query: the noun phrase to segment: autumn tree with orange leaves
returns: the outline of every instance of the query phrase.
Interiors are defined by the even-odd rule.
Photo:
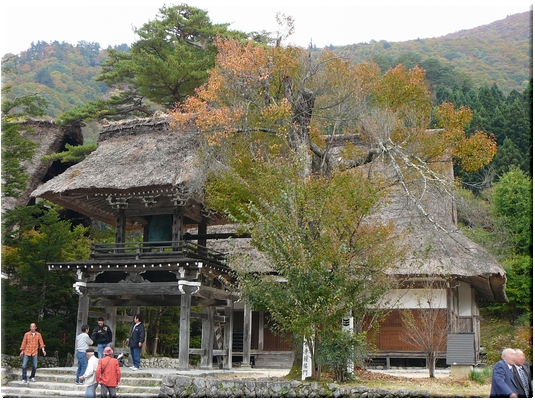
[[[234,40],[218,40],[216,64],[206,84],[171,112],[175,124],[185,129],[197,129],[203,145],[202,160],[207,172],[206,197],[207,206],[224,212],[250,232],[255,246],[269,258],[269,267],[277,274],[250,274],[252,264],[244,256],[240,273],[240,291],[254,309],[268,311],[273,324],[282,332],[292,332],[298,338],[305,338],[312,355],[321,350],[322,338],[331,335],[344,316],[351,315],[361,320],[391,285],[385,270],[403,255],[395,245],[393,226],[368,219],[379,200],[394,186],[400,186],[412,202],[419,202],[420,181],[443,185],[451,191],[451,183],[437,166],[446,159],[459,161],[463,168],[475,169],[489,162],[496,150],[494,141],[482,133],[468,139],[463,131],[469,112],[444,105],[436,112],[443,129],[429,131],[432,107],[424,71],[418,68],[407,70],[401,65],[382,74],[378,66],[372,63],[353,64],[325,50],[316,56],[305,50],[290,46],[262,46],[252,43],[243,44]],[[360,168],[379,157],[395,171],[394,176],[371,177]],[[358,138],[356,146],[350,141],[340,151],[339,136]],[[316,378],[321,372],[321,366],[315,366]]]

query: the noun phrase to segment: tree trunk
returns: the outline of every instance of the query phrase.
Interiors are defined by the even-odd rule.
[[[291,148],[296,152],[298,159],[302,166],[302,173],[303,177],[307,177],[311,175],[312,171],[312,156],[310,148],[310,123],[315,102],[315,95],[310,91],[306,89],[300,92],[294,105],[294,113],[292,119],[296,126],[289,134],[289,143]]]
[[[162,312],[162,307],[158,308],[155,324],[155,333],[153,345],[152,350],[152,354],[153,356],[157,356],[157,352],[159,337],[159,327],[160,319]]]
[[[39,309],[37,321],[40,322],[44,319],[44,315],[46,293],[47,270],[45,270],[45,274],[42,283],[40,299]]]
[[[431,378],[435,378],[435,367],[436,359],[435,352],[430,352],[432,353],[428,353],[427,358],[428,367],[429,371],[429,377]]]

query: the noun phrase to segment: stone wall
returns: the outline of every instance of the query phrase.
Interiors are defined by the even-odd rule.
[[[151,368],[178,369],[178,358],[158,357],[151,358],[140,358],[140,366],[142,369]],[[132,361],[130,358],[129,365],[131,365]]]
[[[13,356],[1,355],[1,367],[22,368],[22,358],[18,356]],[[48,357],[38,356],[38,368],[49,368],[58,367],[59,365],[57,358],[53,357]],[[31,361],[28,366],[31,367]]]
[[[343,386],[333,383],[328,384],[316,382],[289,381],[278,378],[244,379],[235,380],[229,379],[221,379],[211,376],[203,375],[194,377],[190,376],[174,375],[163,377],[159,397],[189,397],[198,398],[217,397],[221,398],[234,397],[259,398],[273,397],[278,398],[282,397],[291,398],[337,398],[342,397],[365,398],[427,398],[448,397],[422,390],[411,390],[403,389],[395,390],[377,389],[360,386],[351,387]]]

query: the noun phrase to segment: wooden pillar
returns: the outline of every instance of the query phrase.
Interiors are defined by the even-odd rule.
[[[88,322],[89,298],[87,294],[87,291],[85,287],[77,287],[76,292],[79,296],[77,315],[76,332],[76,336],[81,333],[81,329],[82,325],[89,323]],[[74,348],[74,363],[75,367],[77,365],[76,348]],[[91,336],[91,328],[89,334]],[[77,345],[74,342],[74,347]]]
[[[206,255],[206,249],[207,239],[205,238],[199,238],[197,242],[199,246],[203,246],[199,248],[199,251],[201,255]],[[207,224],[203,222],[199,224],[198,225],[198,235],[206,235],[207,233]]]
[[[183,226],[183,215],[178,207],[175,207],[173,211],[172,237],[172,242],[177,243],[183,239],[183,234],[182,230]]]
[[[150,226],[150,217],[148,218],[149,222],[144,225],[143,226],[143,242],[149,242]]]
[[[258,351],[263,351],[264,337],[264,312],[260,312],[259,315],[259,325],[258,330],[259,328],[258,343]]]
[[[123,208],[119,208],[116,218],[116,239],[115,241],[118,246],[116,247],[124,247],[124,245],[126,238],[126,224],[125,209]],[[119,244],[123,244],[123,246],[119,246]]]
[[[223,369],[232,369],[232,347],[233,325],[233,315],[234,305],[232,300],[227,300],[227,305],[224,311],[225,316],[224,333],[224,337],[223,350],[225,351],[225,355],[223,357]]]
[[[251,308],[248,303],[244,303],[244,315],[243,338],[243,357],[241,367],[251,367],[250,361],[251,345],[252,312]]]
[[[190,334],[190,324],[191,302],[191,289],[185,285],[182,289],[183,293],[181,296],[180,323],[179,352],[179,357],[178,370],[189,370],[189,356]]]
[[[202,328],[201,349],[205,351],[201,356],[200,365],[200,369],[204,369],[211,370],[213,361],[214,337],[214,321],[215,307],[211,306],[212,307],[204,307],[202,312],[208,316],[202,320]]]
[[[115,341],[117,332],[116,329],[117,311],[117,307],[105,307],[105,312],[107,315],[105,322],[110,328],[112,332],[113,339],[111,345],[114,350],[115,346]]]

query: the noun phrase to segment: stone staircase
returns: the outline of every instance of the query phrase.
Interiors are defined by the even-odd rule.
[[[290,351],[273,351],[271,352],[265,352],[257,353],[255,357],[255,361],[254,368],[263,368],[267,369],[271,368],[286,369],[291,369],[293,363],[294,357],[294,353]]]
[[[61,397],[69,398],[84,397],[86,385],[76,385],[74,379],[76,371],[75,367],[68,368],[38,368],[36,375],[36,382],[21,383],[21,369],[13,369],[9,371],[2,369],[3,382],[7,379],[8,383],[1,386],[0,391],[1,397],[16,398],[26,398]],[[142,370],[136,371],[132,371],[128,368],[122,366],[121,371],[122,378],[119,386],[117,390],[117,397],[128,398],[153,398],[158,397],[158,395],[162,381],[162,377]],[[97,389],[97,397],[100,397],[100,385]],[[28,377],[30,372],[28,368]]]

